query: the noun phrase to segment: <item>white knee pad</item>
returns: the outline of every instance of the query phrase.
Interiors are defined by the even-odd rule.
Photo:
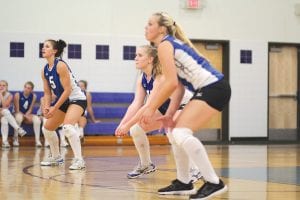
[[[191,129],[187,128],[174,128],[171,134],[173,134],[174,140],[177,145],[180,146],[188,139],[193,137],[193,131]]]
[[[8,121],[5,117],[1,117],[1,124],[4,125],[8,125]]]
[[[20,125],[22,123],[23,119],[24,119],[23,114],[19,113],[18,112],[15,116],[15,118],[18,124]]]
[[[47,137],[51,137],[53,134],[53,132],[56,133],[54,132],[56,131],[51,131],[47,129],[43,126],[42,129],[43,134]]]
[[[78,132],[77,134],[76,127],[74,125],[68,124],[66,124],[62,126],[62,129],[64,133],[67,138],[71,137],[75,135],[78,135],[79,138]]]
[[[145,134],[145,131],[137,124],[133,125],[130,129],[130,136],[133,137],[138,137],[143,134]]]
[[[41,125],[39,124],[41,124],[41,120],[38,116],[34,115],[32,119],[34,125],[35,124]]]
[[[11,114],[9,110],[7,109],[2,109],[1,112],[2,115],[5,116],[10,115]]]
[[[170,144],[173,144],[171,145],[175,144],[175,140],[173,135],[172,132],[167,132],[166,134],[168,138]]]

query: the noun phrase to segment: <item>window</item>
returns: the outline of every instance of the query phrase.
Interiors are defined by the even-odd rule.
[[[252,64],[252,50],[241,50],[240,53],[240,63],[243,64]]]
[[[10,42],[10,57],[24,57],[24,43],[22,42]]]
[[[109,46],[107,45],[96,45],[96,59],[109,59]]]
[[[39,43],[39,58],[42,58],[42,53],[43,43]]]
[[[68,58],[73,59],[81,59],[81,44],[69,44],[68,47]]]
[[[123,60],[133,60],[135,59],[136,51],[136,46],[123,46]]]

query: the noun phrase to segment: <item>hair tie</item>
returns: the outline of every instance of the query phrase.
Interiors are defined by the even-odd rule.
[[[173,23],[173,26],[177,25],[176,24],[175,20]]]

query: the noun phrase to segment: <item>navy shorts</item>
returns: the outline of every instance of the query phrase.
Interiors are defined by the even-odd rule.
[[[83,108],[83,111],[82,116],[84,115],[86,107],[87,107],[87,100],[75,100],[69,101],[71,100],[67,100],[60,106],[59,110],[60,110],[65,113],[67,112],[69,105],[74,104],[78,105]]]
[[[212,107],[218,110],[218,111],[222,111],[229,101],[231,96],[231,89],[229,83],[225,80],[223,79],[219,81],[204,87],[198,90],[196,90],[191,100],[202,100]]]

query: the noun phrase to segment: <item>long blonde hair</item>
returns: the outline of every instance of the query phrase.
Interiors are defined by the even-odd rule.
[[[139,47],[143,49],[144,49],[146,53],[148,56],[153,58],[152,66],[153,65],[152,71],[152,75],[155,79],[155,77],[162,74],[162,70],[158,57],[157,52],[157,48],[153,46],[149,45],[143,45]]]
[[[165,12],[157,12],[152,15],[159,17],[158,18],[158,22],[159,26],[163,26],[166,27],[167,33],[172,36],[180,40],[184,43],[186,44],[194,50],[200,55],[201,55],[200,53],[195,47],[185,34],[179,24],[173,20],[171,16]]]

